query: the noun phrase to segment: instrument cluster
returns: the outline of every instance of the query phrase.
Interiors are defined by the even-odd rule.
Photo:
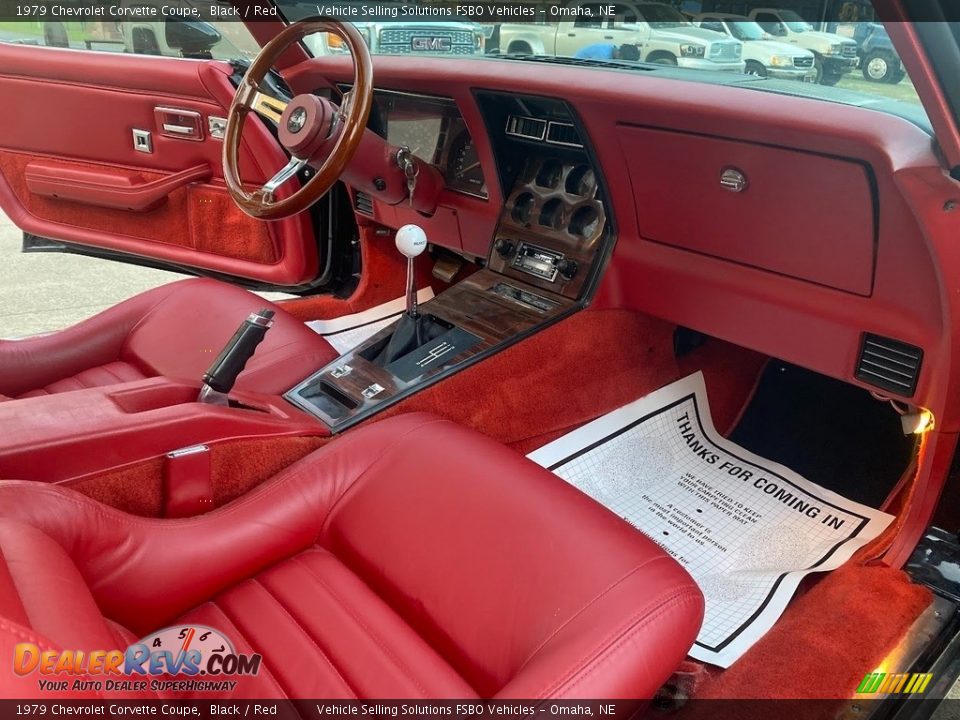
[[[439,168],[449,190],[485,199],[488,197],[486,180],[473,139],[455,102],[449,98],[422,95],[379,89],[374,91],[374,105],[369,126],[393,145],[409,147],[415,156]]]

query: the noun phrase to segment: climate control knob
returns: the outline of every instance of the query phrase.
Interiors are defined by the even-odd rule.
[[[578,271],[578,265],[574,260],[564,259],[557,266],[559,273],[565,278],[569,280],[574,278]]]

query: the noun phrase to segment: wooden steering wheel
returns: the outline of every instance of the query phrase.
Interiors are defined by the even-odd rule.
[[[286,27],[266,44],[253,61],[240,83],[230,108],[224,142],[223,157],[224,178],[231,197],[244,212],[260,219],[276,219],[292,216],[306,209],[330,190],[356,152],[364,133],[372,105],[373,77],[372,61],[365,41],[353,25],[324,18],[313,18],[299,21]],[[352,90],[344,95],[340,106],[310,93],[296,96],[288,103],[262,92],[261,83],[278,58],[294,43],[315,32],[333,33],[343,39],[353,59],[354,81]],[[239,146],[245,118],[251,110],[276,123],[280,142],[291,155],[289,163],[260,188],[250,193],[245,190],[238,171]],[[315,155],[323,160],[313,177],[290,196],[280,200],[273,198],[276,189],[313,161]]]

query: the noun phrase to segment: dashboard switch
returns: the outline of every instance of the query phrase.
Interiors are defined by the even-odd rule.
[[[559,273],[568,280],[574,279],[578,271],[578,265],[574,260],[564,259],[558,265]]]

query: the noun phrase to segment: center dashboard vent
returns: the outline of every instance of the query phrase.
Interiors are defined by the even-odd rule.
[[[858,360],[855,375],[857,379],[874,386],[906,397],[913,396],[918,381],[924,352],[919,348],[899,341],[872,334],[865,333]]]
[[[573,123],[556,121],[521,115],[508,115],[505,131],[506,135],[529,140],[568,147],[583,148],[584,146],[577,128]]]
[[[505,131],[507,135],[538,141],[542,141],[545,138],[548,124],[546,120],[530,117],[515,115],[510,115],[507,120]]]
[[[546,140],[549,143],[573,147],[582,148],[583,144],[575,125],[571,123],[558,122],[552,121],[548,124]]]

